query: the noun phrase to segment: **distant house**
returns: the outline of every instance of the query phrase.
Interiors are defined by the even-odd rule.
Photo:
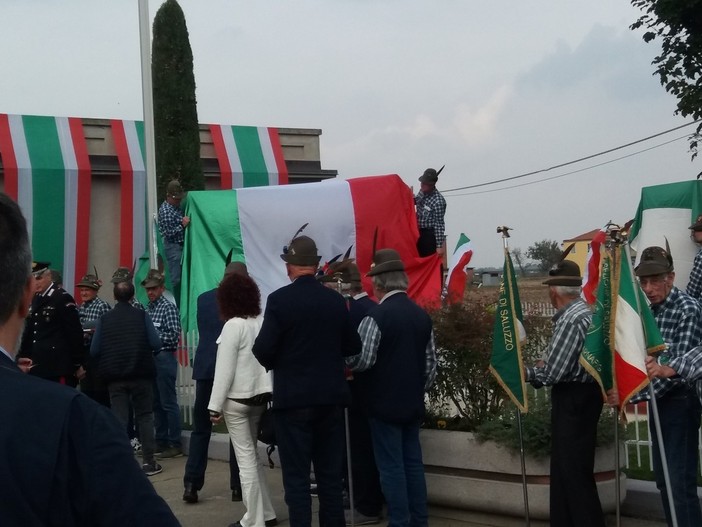
[[[600,229],[594,229],[592,230],[570,239],[563,240],[562,245],[565,251],[572,243],[574,246],[565,258],[578,264],[582,273],[584,269],[591,242]]]

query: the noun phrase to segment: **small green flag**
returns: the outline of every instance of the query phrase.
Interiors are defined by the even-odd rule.
[[[613,335],[612,316],[612,259],[609,253],[605,252],[603,256],[600,280],[596,294],[595,309],[579,360],[582,366],[593,376],[600,386],[604,396],[614,385]]]
[[[490,366],[490,371],[522,413],[528,412],[528,405],[520,340],[523,336],[523,331],[521,305],[513,267],[509,252],[505,248],[505,259],[503,273],[495,315],[495,322],[493,334],[493,347]]]

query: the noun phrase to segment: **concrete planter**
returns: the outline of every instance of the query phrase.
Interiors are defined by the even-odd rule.
[[[421,430],[420,435],[430,504],[459,509],[514,516],[523,516],[524,512],[521,465],[519,456],[493,442],[479,443],[472,433],[441,430]],[[549,458],[537,459],[527,456],[526,463],[527,482],[530,516],[535,519],[549,519]],[[595,475],[601,502],[605,513],[614,512],[616,505],[615,489],[614,446],[598,449],[595,464]],[[626,476],[622,473],[620,479],[620,500],[624,500],[626,489]],[[623,463],[623,453],[620,449],[620,459]]]

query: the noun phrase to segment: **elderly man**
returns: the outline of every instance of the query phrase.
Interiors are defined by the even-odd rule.
[[[161,342],[150,318],[144,311],[129,305],[134,295],[134,285],[130,282],[121,282],[114,285],[113,292],[116,303],[115,308],[103,316],[98,322],[90,350],[91,355],[99,358],[98,373],[107,383],[112,410],[127,431],[132,405],[135,413],[139,429],[143,460],[142,469],[148,477],[162,472],[162,468],[154,459],[153,384],[156,373],[153,352],[161,349]]]
[[[702,525],[702,517],[696,484],[698,452],[698,431],[700,424],[700,404],[695,392],[694,384],[685,380],[694,378],[694,365],[702,350],[698,347],[702,342],[702,314],[698,302],[674,286],[675,271],[672,257],[664,248],[653,246],[642,251],[640,262],[635,271],[643,290],[651,304],[652,311],[667,347],[659,360],[681,375],[670,378],[659,377],[661,372],[649,364],[649,372],[653,377],[652,383],[657,404],[676,515],[677,525],[681,527]],[[654,416],[649,412],[650,435],[653,443],[653,465],[657,486],[660,492],[668,525],[673,525],[660,454],[660,447],[654,425]],[[645,390],[633,398],[634,402],[649,399],[649,390]]]
[[[436,358],[432,322],[428,314],[407,297],[408,278],[398,252],[393,249],[383,249],[374,254],[372,267],[366,275],[372,278],[373,293],[379,300],[378,306],[371,309],[358,328],[362,341],[362,354],[347,361],[354,373],[356,389],[369,418],[373,447],[383,493],[387,502],[389,526],[426,526],[428,521],[426,484],[419,435],[420,424],[424,416],[424,394],[432,385],[436,372]]]
[[[532,367],[525,368],[526,380],[536,387],[552,386],[551,437],[552,444],[550,472],[550,516],[552,525],[563,525],[589,527],[605,527],[605,521],[594,478],[594,465],[597,425],[603,405],[603,399],[599,387],[592,377],[579,363],[579,358],[592,317],[592,312],[580,296],[582,280],[579,267],[576,263],[564,259],[549,272],[549,278],[542,283],[549,286],[550,301],[557,311],[553,318],[554,327],[552,337],[545,354],[545,358]]]
[[[102,315],[110,311],[111,307],[108,303],[97,296],[102,283],[96,274],[86,274],[77,285],[81,302],[77,310],[84,333],[84,340],[86,347],[87,361],[86,374],[80,383],[81,391],[98,402],[109,407],[110,403],[107,388],[97,375],[95,370],[97,363],[89,354],[90,345],[97,322]]]
[[[173,180],[168,183],[166,191],[166,199],[158,209],[158,220],[159,230],[164,242],[164,248],[171,282],[174,288],[177,288],[181,280],[181,260],[184,242],[184,231],[190,222],[190,218],[184,215],[180,208],[180,204],[184,194],[179,180]]]
[[[146,311],[150,316],[161,340],[162,346],[155,356],[156,368],[156,389],[154,393],[154,416],[156,433],[157,455],[162,458],[169,458],[182,456],[181,443],[181,418],[176,389],[176,378],[178,365],[176,353],[181,331],[180,319],[177,307],[163,296],[165,289],[165,278],[157,269],[151,269],[141,284],[145,288],[149,301]]]
[[[29,372],[39,377],[75,387],[80,379],[85,375],[84,363],[86,359],[83,338],[83,332],[75,302],[72,296],[52,282],[48,262],[33,262],[32,269],[34,280],[34,295],[23,334],[19,357],[30,358],[34,366]]]
[[[288,276],[292,283],[271,293],[268,298],[262,327],[253,347],[253,353],[265,368],[274,372],[273,403],[276,437],[279,449],[285,494],[291,525],[306,527],[311,525],[310,468],[313,463],[318,489],[320,526],[344,526],[342,483],[344,432],[343,407],[351,401],[344,373],[344,357],[360,352],[360,340],[350,323],[346,304],[341,296],[320,284],[314,276],[320,259],[315,241],[305,235],[293,238],[280,256],[285,263]]]
[[[26,225],[18,206],[4,194],[0,194],[0,291],[0,420],[13,426],[0,426],[0,443],[3,453],[0,457],[0,493],[2,497],[2,525],[56,525],[71,526],[86,525],[175,526],[180,525],[162,498],[158,496],[135,461],[123,430],[109,411],[75,390],[23,374],[14,362],[16,347],[32,299],[34,280],[30,275],[31,255]]]
[[[699,301],[702,300],[702,248],[700,248],[694,260],[692,269],[690,273],[689,281],[686,288],[686,293]],[[698,246],[702,246],[702,214],[697,217],[695,222],[689,226],[691,233],[691,238]]]
[[[420,183],[420,190],[415,197],[416,212],[419,231],[419,238],[417,244],[418,251],[420,256],[428,256],[435,253],[442,255],[445,253],[445,221],[446,201],[436,187],[438,179],[438,172],[432,168],[428,168],[419,179]]]

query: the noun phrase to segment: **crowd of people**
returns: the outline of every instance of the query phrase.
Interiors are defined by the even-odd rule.
[[[199,341],[192,370],[196,388],[190,449],[183,479],[183,501],[194,505],[204,484],[212,424],[224,422],[229,433],[232,501],[243,501],[245,515],[229,527],[274,527],[278,522],[257,449],[259,423],[267,407],[272,409],[290,525],[304,527],[312,524],[312,487],[317,487],[320,526],[377,524],[386,503],[389,526],[427,526],[427,493],[418,431],[424,415],[424,395],[435,379],[437,362],[432,321],[407,295],[408,279],[400,253],[391,248],[376,250],[368,273],[375,301],[361,288],[361,272],[348,255],[322,268],[316,242],[299,231],[279,254],[291,283],[268,295],[263,313],[260,290],[243,262],[227,263],[219,286],[200,295],[196,303]],[[134,524],[177,525],[177,520],[146,479],[164,470],[157,459],[182,456],[180,411],[176,394],[177,348],[181,330],[178,308],[165,297],[165,274],[153,268],[140,283],[150,301],[143,307],[136,299],[133,271],[119,267],[111,277],[114,308],[97,296],[102,284],[95,269],[77,284],[81,305],[53,279],[49,262],[31,261],[26,225],[17,204],[0,193],[0,372],[0,416],[14,424],[0,431],[1,444],[32,454],[20,467],[12,455],[0,460],[0,469],[10,476],[1,487],[12,503],[2,516],[22,525]],[[663,355],[645,360],[659,411],[648,422],[660,421],[663,445],[652,429],[653,466],[668,525],[702,526],[696,479],[701,403],[695,388],[702,377],[702,249],[695,260],[686,293],[676,287],[673,259],[667,248],[645,247],[635,271],[666,344]],[[554,308],[553,333],[543,359],[523,369],[525,380],[537,388],[552,386],[551,525],[602,526],[606,525],[593,474],[596,430],[603,403],[617,404],[614,391],[604,401],[597,383],[578,361],[593,314],[581,297],[582,278],[578,264],[564,259],[551,270],[545,283]],[[416,200],[422,252],[444,252],[444,201],[435,188],[438,172],[427,168]],[[178,182],[170,182],[162,209],[171,223],[166,247],[171,278],[181,276],[176,254],[190,220],[177,208],[183,193]],[[702,245],[702,215],[690,227],[693,239]],[[135,463],[129,436],[140,444],[141,466]],[[667,489],[661,452],[665,452],[671,489]],[[642,391],[633,402],[646,400],[651,392]],[[91,453],[76,462],[75,451]]]

